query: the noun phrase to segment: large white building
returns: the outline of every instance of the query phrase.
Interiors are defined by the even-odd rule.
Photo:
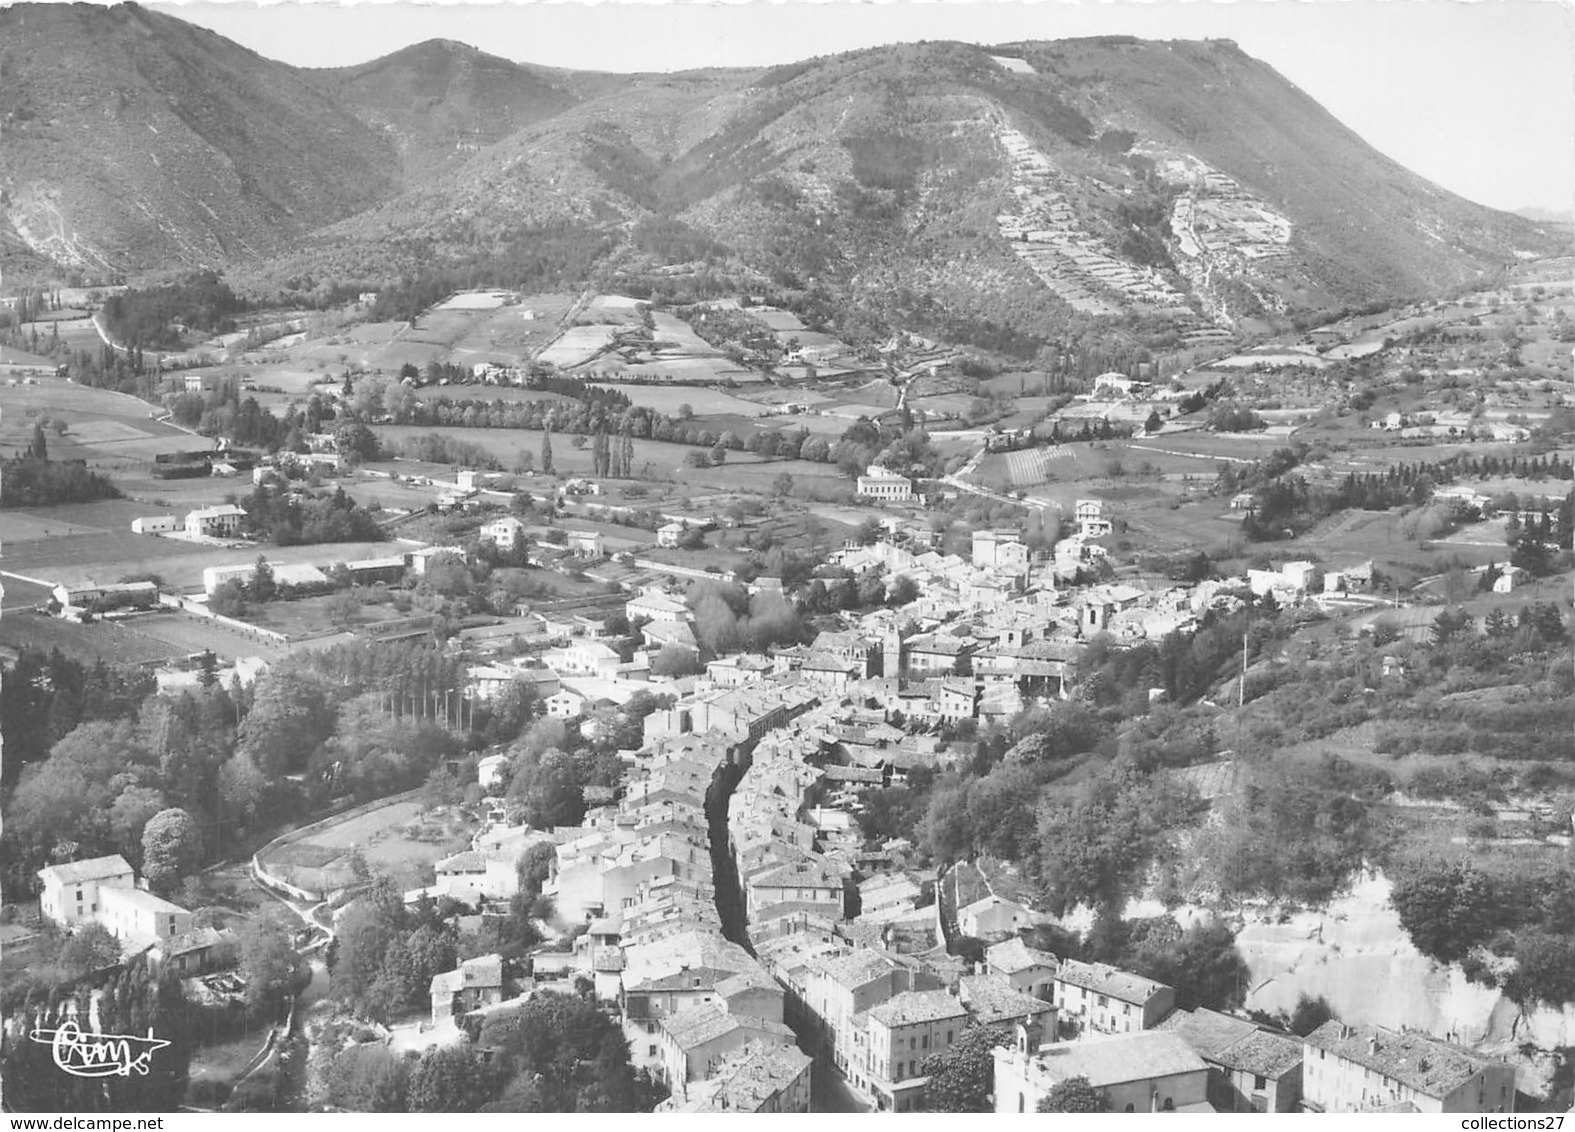
[[[37,872],[43,886],[40,895],[40,910],[43,916],[60,926],[69,928],[81,923],[96,922],[101,908],[100,891],[112,888],[135,889],[135,872],[122,856],[116,854],[67,864],[49,866]]]
[[[134,869],[118,854],[43,868],[37,873],[42,883],[39,908],[43,916],[63,928],[72,929],[97,922],[115,936],[128,951],[136,951],[187,932],[192,925],[189,911],[138,887]]]
[[[1109,1111],[1116,1113],[1153,1112],[1214,1112],[1207,1101],[1208,1065],[1175,1033],[1147,1031],[1078,1042],[1058,1043],[1038,1048],[1030,1028],[1019,1027],[1017,1048],[997,1048],[993,1053],[995,1064],[994,1100],[996,1114],[1032,1113],[1057,1085],[1081,1076],[1102,1096]]]
[[[889,470],[879,465],[869,465],[866,474],[857,478],[857,495],[884,502],[913,502],[916,498],[912,481],[909,477]]]
[[[232,539],[239,536],[241,525],[247,513],[238,506],[227,504],[190,511],[185,517],[184,528],[188,536],[220,539]]]
[[[1302,1092],[1307,1107],[1320,1112],[1372,1111],[1407,1106],[1413,1111],[1439,1113],[1462,1112],[1514,1112],[1516,1068],[1415,1031],[1395,1031],[1373,1026],[1353,1026],[1330,1020],[1304,1038]]]

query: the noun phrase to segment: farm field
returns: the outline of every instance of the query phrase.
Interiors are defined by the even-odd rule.
[[[807,413],[773,414],[756,422],[757,426],[762,429],[785,432],[806,431],[813,435],[827,438],[840,437],[857,418],[858,413],[846,416],[823,415],[818,409]]]
[[[182,656],[210,650],[224,661],[247,656],[259,656],[272,660],[287,654],[290,648],[269,639],[228,626],[208,618],[185,612],[169,611],[138,616],[132,623],[138,632],[179,649]],[[325,619],[319,621],[319,627],[327,623]]]
[[[458,293],[439,305],[435,309],[441,311],[461,310],[467,311],[495,310],[513,299],[511,292],[501,291],[475,291]]]
[[[27,647],[49,651],[59,649],[63,654],[88,664],[102,659],[109,664],[145,665],[158,663],[184,656],[190,651],[117,622],[100,622],[84,625],[30,612],[13,611],[0,618],[0,647],[15,650]]]
[[[744,452],[729,453],[727,464],[702,470],[684,466],[679,475],[683,482],[708,489],[746,491],[762,494],[772,494],[776,478],[786,472],[797,483],[809,481],[846,484],[851,491],[852,483],[840,474],[835,464],[799,460],[761,461],[756,456],[751,463],[739,458],[752,455]]]
[[[1064,445],[1048,445],[1043,447],[1022,450],[1002,454],[1006,474],[1013,487],[1033,486],[1077,474],[1079,460],[1077,453],[1072,447]]]
[[[324,596],[248,605],[243,621],[289,636],[292,640],[321,636],[337,630],[327,612],[331,597]],[[357,624],[404,616],[386,602],[368,601],[362,608]],[[378,592],[377,587],[357,587],[354,592],[360,597],[370,598]],[[289,651],[281,646],[279,652]]]
[[[582,316],[585,321],[621,326],[631,326],[640,325],[642,321],[637,308],[640,304],[640,300],[621,295],[597,295],[588,304]]]
[[[578,367],[580,375],[601,380],[611,380],[622,377],[632,382],[685,383],[694,385],[723,384],[745,385],[765,382],[763,374],[738,366],[725,356],[675,357],[663,354],[631,361],[616,355],[603,356]]]
[[[1212,461],[1225,461],[1241,463],[1251,462],[1287,445],[1286,439],[1245,435],[1228,438],[1200,430],[1165,434],[1157,437],[1134,439],[1129,443],[1135,458],[1145,454],[1178,454],[1197,457]]]
[[[779,334],[789,334],[802,336],[807,329],[797,315],[790,311],[777,308],[751,307],[748,311],[750,315],[758,319],[773,331]]]
[[[122,421],[145,437],[181,432],[156,420],[162,411],[132,396],[78,384],[67,378],[41,378],[36,385],[0,386],[0,444],[25,443],[41,414],[68,421],[68,434],[58,439],[60,444],[72,444],[69,428],[97,421]],[[51,455],[55,454],[57,439],[51,432]]]
[[[127,530],[50,537],[6,544],[2,562],[8,572],[55,583],[115,582],[132,574],[156,573],[177,586],[176,577],[195,575],[195,584],[200,584],[202,566],[215,563],[222,553],[213,547],[133,533]],[[253,560],[257,551],[247,552]]]
[[[688,405],[696,417],[707,417],[718,414],[733,414],[748,417],[758,417],[767,413],[768,409],[764,406],[723,391],[705,388],[679,388],[661,385],[613,384],[597,383],[596,388],[618,391],[628,397],[633,404],[672,416],[678,416],[683,405]]]
[[[254,546],[228,549],[145,535],[127,533],[105,534],[33,541],[8,548],[3,561],[6,571],[57,582],[76,583],[111,581],[130,575],[157,574],[173,591],[196,592],[202,587],[202,571],[207,566],[253,564],[261,554],[273,562],[324,564],[388,554],[390,543],[347,543],[284,547]]]
[[[667,312],[652,311],[652,328],[655,343],[677,351],[697,356],[719,356],[719,350],[703,338],[686,322]]]
[[[699,470],[686,466],[687,454],[703,450],[688,445],[645,439],[634,439],[634,468],[642,477],[660,481],[697,482],[693,477]],[[500,460],[506,468],[513,468],[521,453],[529,453],[539,470],[542,433],[535,430],[498,429],[451,430],[450,434],[479,446]],[[554,468],[557,473],[572,476],[587,476],[593,472],[592,448],[588,443],[583,449],[574,447],[571,436],[555,432],[552,443]],[[381,425],[373,430],[387,443],[399,442],[431,432],[427,427]],[[760,458],[751,452],[729,452],[725,471],[760,464]]]
[[[483,384],[469,385],[440,385],[418,387],[411,391],[416,399],[423,401],[432,401],[446,398],[453,401],[475,401],[489,404],[493,402],[517,403],[536,402],[574,402],[575,398],[563,394],[542,390],[534,390],[518,386],[492,385]]]
[[[562,369],[569,369],[586,364],[610,346],[615,328],[604,324],[583,326],[570,326],[564,334],[539,354],[539,360]]]
[[[0,596],[0,608],[6,611],[32,609],[48,603],[52,596],[51,588],[5,575],[0,571],[0,587],[3,587],[3,596]]]

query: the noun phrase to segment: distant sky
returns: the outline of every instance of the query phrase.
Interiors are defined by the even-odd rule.
[[[952,39],[984,44],[1105,34],[1130,34],[1153,39],[1229,38],[1294,82],[1375,147],[1450,190],[1493,207],[1570,209],[1575,195],[1575,8],[1566,0],[1038,0],[892,0],[880,4],[853,0],[743,0],[739,2],[463,2],[453,3],[197,0],[147,5],[214,30],[270,58],[312,68],[364,62],[422,40],[448,37],[513,60],[563,67],[626,72],[775,64],[899,41]]]

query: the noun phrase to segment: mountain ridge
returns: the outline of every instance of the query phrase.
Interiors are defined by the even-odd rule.
[[[1087,319],[1136,320],[1171,336],[1280,323],[1324,310],[1405,298],[1465,284],[1518,258],[1561,250],[1557,234],[1534,222],[1464,201],[1380,154],[1304,92],[1230,41],[1150,41],[1121,36],[976,46],[946,42],[875,47],[770,67],[620,75],[519,64],[454,41],[430,40],[357,66],[307,71],[272,62],[203,30],[127,5],[43,17],[27,4],[0,13],[0,77],[16,79],[0,97],[0,208],[0,265],[50,260],[90,271],[222,266],[258,294],[289,292],[301,280],[389,281],[438,268],[506,275],[537,242],[563,248],[563,263],[532,268],[540,283],[600,281],[650,287],[653,271],[729,273],[797,289],[820,287],[858,318],[1041,344]],[[112,77],[94,91],[146,109],[85,124],[80,104],[55,101],[49,129],[37,116],[50,91],[36,64],[51,33]],[[148,149],[120,198],[104,191],[105,165],[57,143],[89,128],[112,150]],[[105,26],[139,37],[135,49],[102,59]],[[53,206],[60,238],[39,237]],[[704,269],[671,260],[700,253]]]

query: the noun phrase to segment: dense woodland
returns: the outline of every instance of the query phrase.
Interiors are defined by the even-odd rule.
[[[143,289],[132,288],[110,296],[105,301],[101,316],[109,338],[120,346],[141,349],[177,350],[183,347],[185,333],[196,332],[204,337],[232,332],[235,328],[235,317],[248,307],[215,272],[203,272],[164,286]]]

